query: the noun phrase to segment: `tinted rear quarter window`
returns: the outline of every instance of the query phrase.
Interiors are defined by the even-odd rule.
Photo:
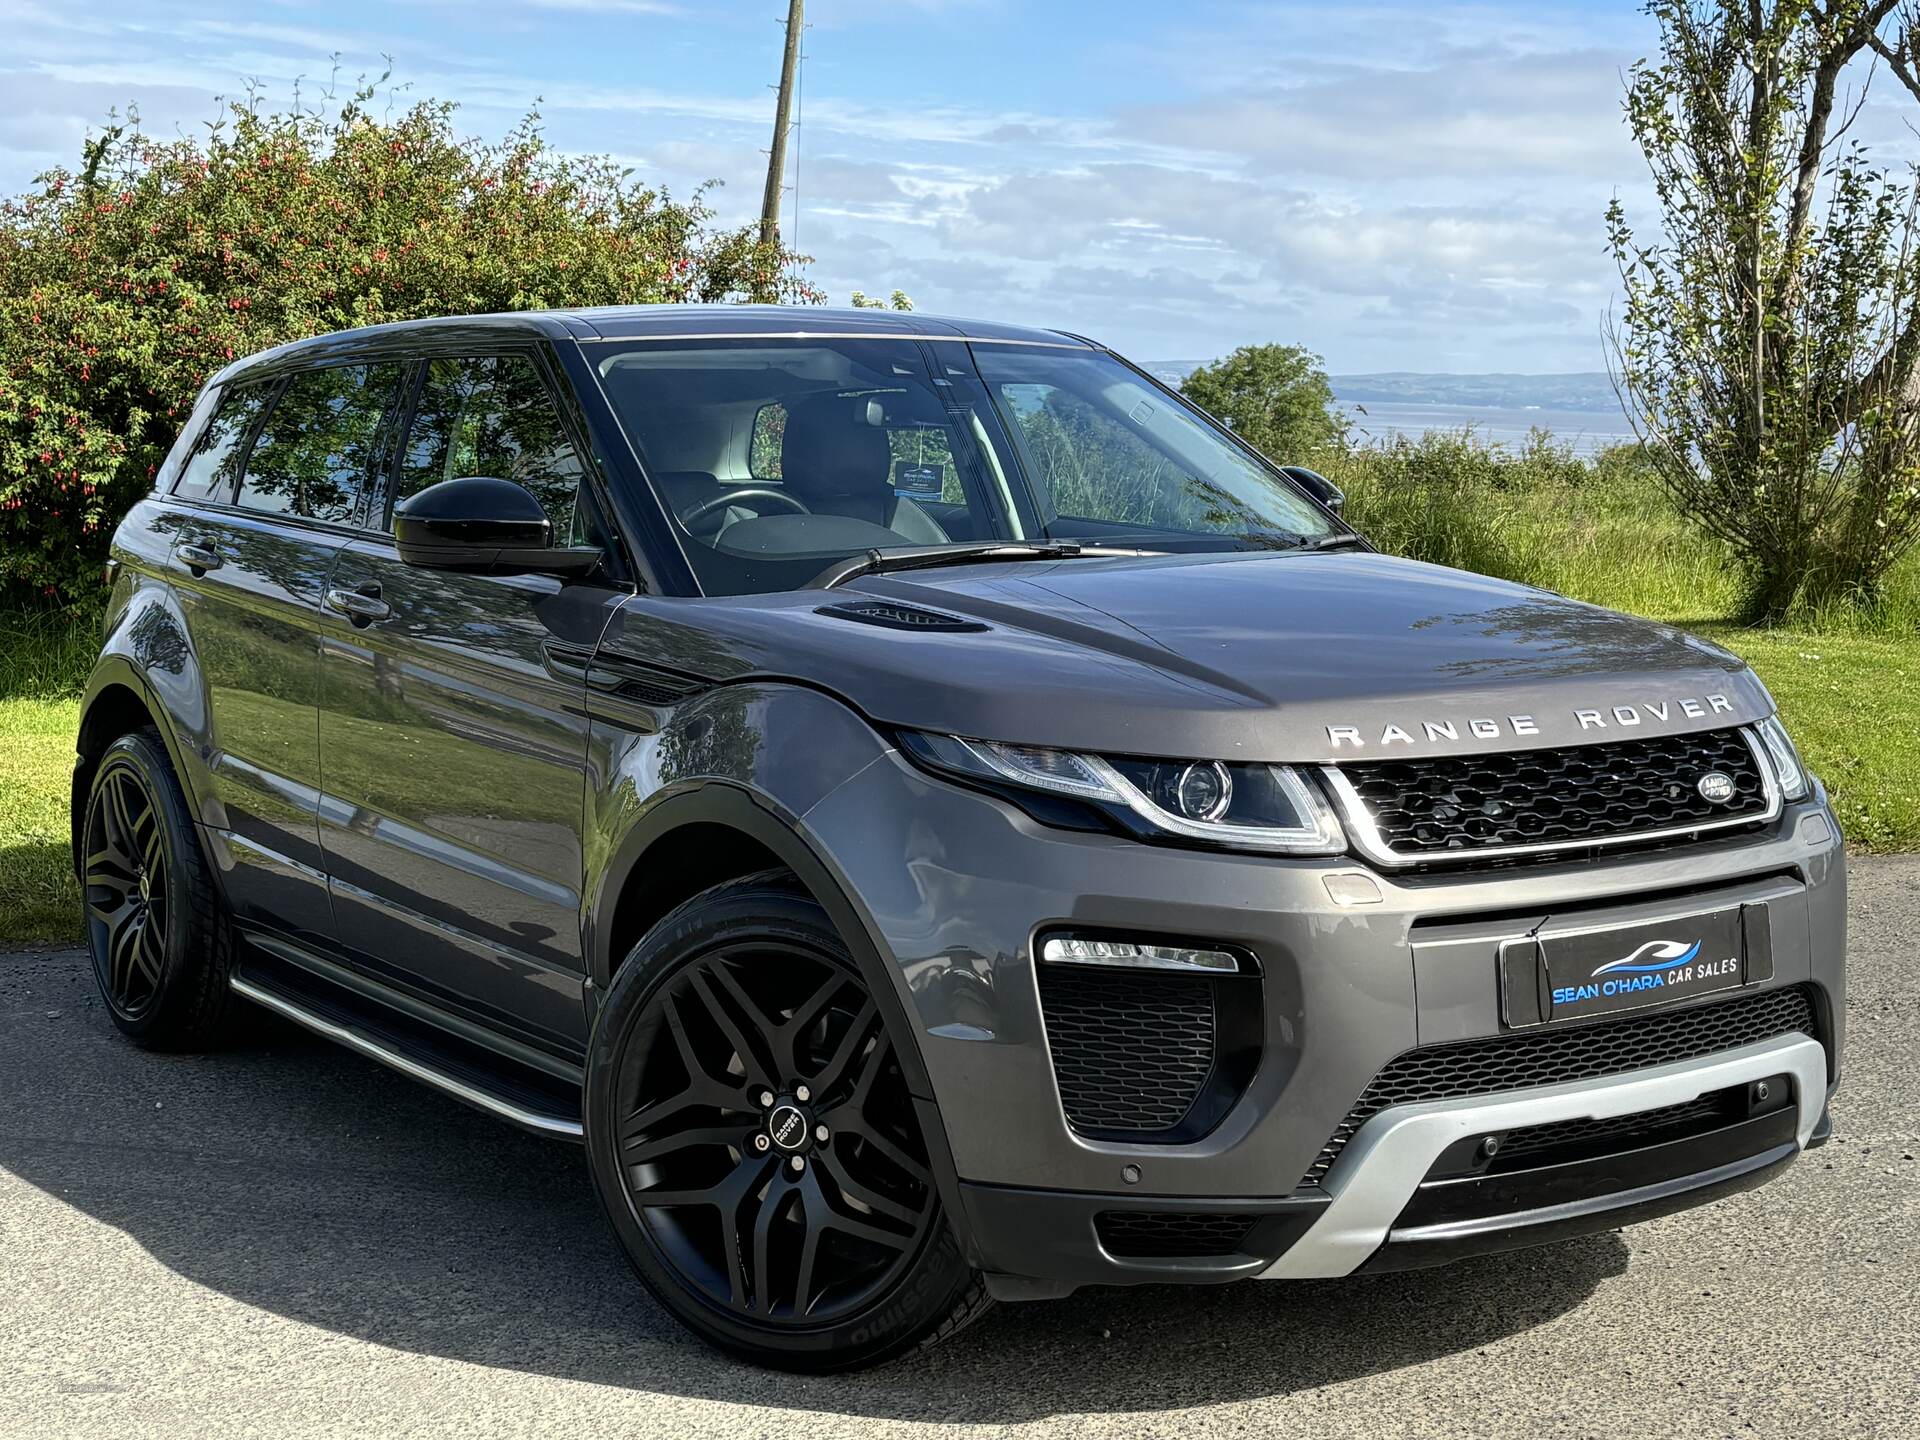
[[[198,500],[230,500],[245,456],[245,444],[273,391],[270,383],[230,386],[219,399],[217,409],[175,482],[172,493],[182,498]]]
[[[246,462],[238,503],[245,508],[338,524],[352,524],[358,519],[361,496],[383,448],[386,420],[392,410],[404,366],[394,361],[376,364],[338,366],[293,374],[280,392]]]

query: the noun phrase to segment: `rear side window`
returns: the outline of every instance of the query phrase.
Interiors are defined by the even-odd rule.
[[[394,401],[404,367],[396,361],[376,364],[339,366],[295,374],[285,383],[247,460],[237,503],[245,508],[338,524],[354,524],[367,482],[382,449],[386,421]]]
[[[271,386],[255,384],[230,387],[220,398],[217,409],[176,480],[172,493],[183,498],[199,500],[226,500],[232,496],[241,463],[245,460],[244,443],[253,429],[271,393]]]
[[[559,543],[577,537],[574,512],[584,467],[567,435],[559,410],[537,367],[523,354],[430,360],[402,454],[395,504],[446,478],[484,476],[514,481],[533,493],[546,511]]]

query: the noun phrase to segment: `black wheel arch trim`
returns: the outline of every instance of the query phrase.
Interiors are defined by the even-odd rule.
[[[801,833],[799,820],[762,793],[730,781],[712,779],[659,801],[629,829],[594,886],[586,948],[590,967],[586,991],[590,1032],[598,1023],[601,1002],[620,957],[611,954],[611,908],[649,849],[690,825],[726,825],[758,843],[795,874],[827,914],[857,963],[888,1024],[923,1131],[935,1179],[948,1220],[970,1264],[978,1261],[952,1152],[921,1054],[919,1033],[899,992],[894,973],[839,871]]]

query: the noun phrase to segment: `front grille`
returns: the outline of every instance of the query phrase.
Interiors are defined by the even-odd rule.
[[[1300,1182],[1303,1187],[1317,1186],[1360,1127],[1378,1112],[1396,1105],[1470,1097],[1569,1081],[1595,1079],[1681,1060],[1695,1059],[1796,1032],[1820,1037],[1811,987],[1805,985],[1753,993],[1720,1002],[1562,1027],[1550,1027],[1416,1049],[1400,1055],[1376,1076],[1334,1132]]]
[[[1086,965],[1041,965],[1040,987],[1047,1037],[1063,1106],[1070,1122],[1080,1131],[1134,1136],[1175,1130],[1198,1100],[1214,1064],[1216,1023],[1213,981],[1208,978],[1100,969]]]
[[[1451,756],[1357,763],[1340,767],[1391,857],[1411,861],[1471,857],[1474,852],[1538,846],[1576,847],[1619,838],[1749,822],[1765,816],[1770,802],[1755,754],[1740,729],[1479,756]],[[1733,798],[1717,804],[1702,797],[1696,785],[1702,776],[1717,771],[1733,780]]]
[[[1223,1256],[1236,1252],[1255,1222],[1255,1217],[1232,1214],[1106,1211],[1095,1216],[1095,1229],[1102,1247],[1113,1256],[1123,1258],[1167,1258]]]

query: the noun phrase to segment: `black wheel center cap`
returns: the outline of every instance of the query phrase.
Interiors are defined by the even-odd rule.
[[[768,1134],[774,1146],[786,1153],[798,1153],[808,1148],[811,1140],[812,1124],[808,1114],[795,1102],[781,1101],[769,1112],[766,1124]]]

